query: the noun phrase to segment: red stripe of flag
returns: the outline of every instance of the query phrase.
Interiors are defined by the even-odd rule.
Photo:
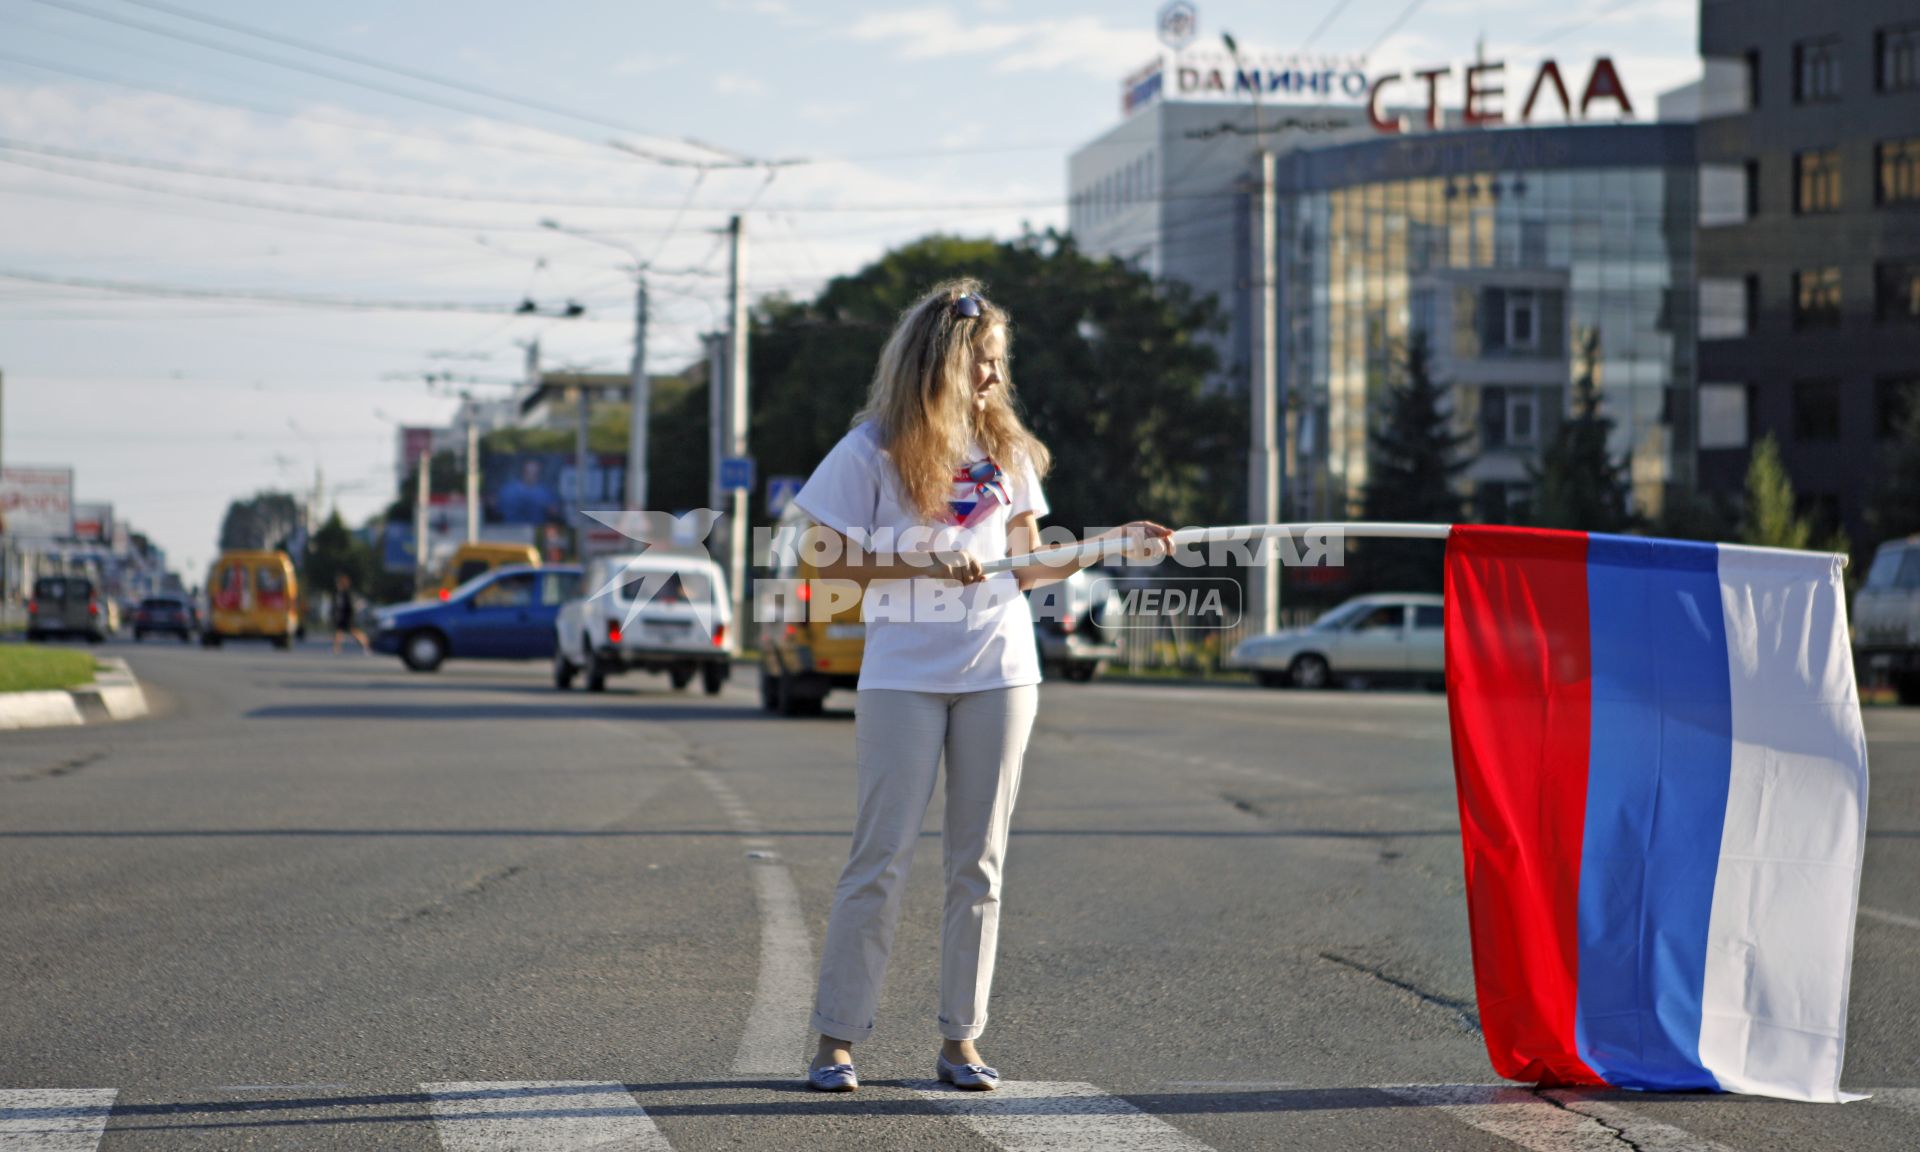
[[[1591,730],[1591,664],[1585,533],[1456,525],[1449,538],[1446,563],[1445,664],[1477,994],[1488,1051],[1497,1073],[1512,1080],[1564,1084],[1602,1083],[1578,1056],[1575,1031],[1578,972],[1579,867],[1584,829]]]

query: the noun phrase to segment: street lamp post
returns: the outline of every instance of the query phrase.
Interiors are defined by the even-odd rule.
[[[632,261],[631,272],[636,286],[636,331],[630,371],[630,417],[626,495],[627,507],[636,511],[647,510],[648,436],[651,390],[646,364],[646,347],[649,318],[649,294],[647,272],[651,264],[629,245],[585,230],[568,227],[553,219],[542,219],[542,227],[624,252]]]

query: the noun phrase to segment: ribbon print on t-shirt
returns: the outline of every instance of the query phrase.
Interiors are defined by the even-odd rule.
[[[955,493],[950,501],[953,524],[970,529],[991,515],[998,506],[1012,504],[1004,470],[989,456],[956,469],[953,479]]]

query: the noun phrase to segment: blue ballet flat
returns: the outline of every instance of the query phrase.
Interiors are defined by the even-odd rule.
[[[858,1078],[853,1064],[846,1063],[827,1065],[813,1066],[808,1069],[808,1083],[813,1090],[825,1092],[852,1092],[858,1089]]]
[[[1001,1076],[996,1069],[985,1065],[972,1063],[956,1064],[949,1062],[942,1053],[937,1057],[936,1074],[939,1080],[961,1090],[978,1091],[990,1091],[996,1089]]]

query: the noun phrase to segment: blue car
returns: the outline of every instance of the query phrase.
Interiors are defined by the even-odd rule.
[[[496,568],[456,587],[444,601],[419,601],[381,610],[372,646],[378,652],[398,656],[415,672],[433,672],[448,658],[550,660],[554,654],[556,613],[565,601],[579,597],[582,572],[578,566],[515,567]]]

